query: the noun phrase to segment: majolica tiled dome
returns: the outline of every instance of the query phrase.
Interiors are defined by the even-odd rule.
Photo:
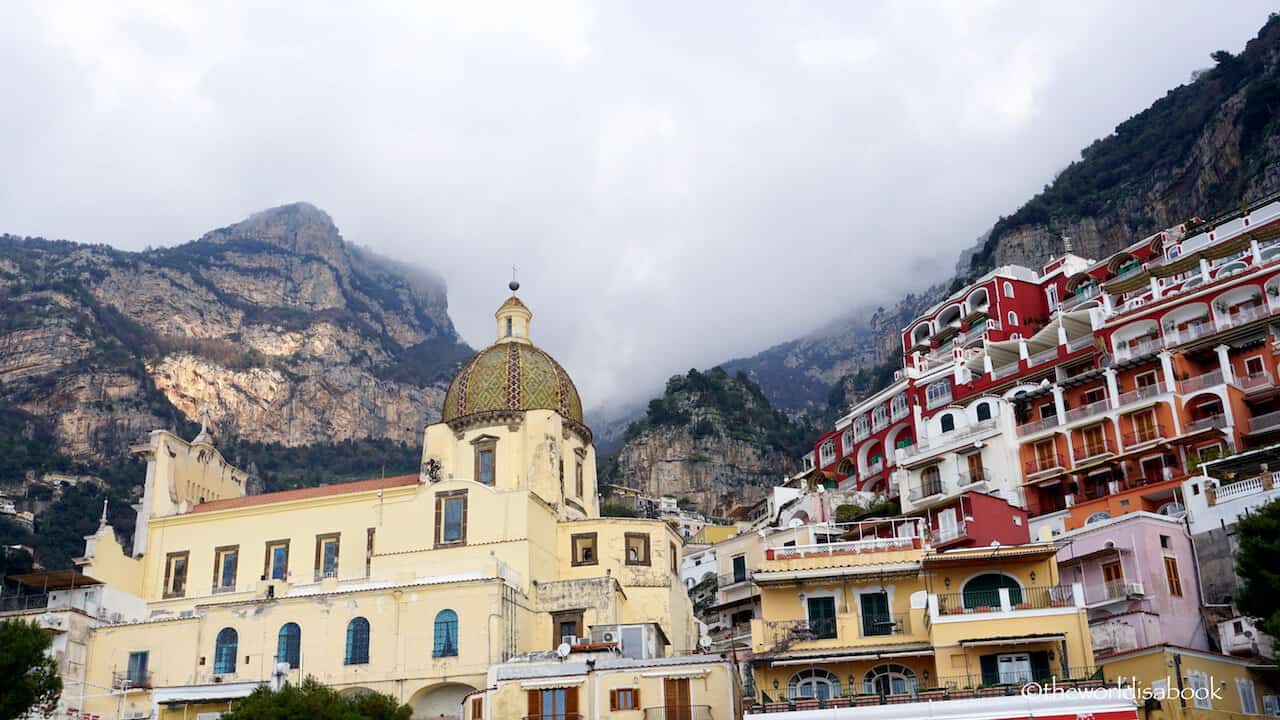
[[[513,295],[498,311],[500,341],[475,355],[455,376],[446,393],[442,419],[446,422],[480,413],[523,411],[541,409],[556,411],[562,416],[578,423],[583,423],[582,405],[577,389],[564,369],[549,355],[529,342],[527,335],[528,321],[532,313]],[[509,316],[514,316],[515,324],[508,322]]]

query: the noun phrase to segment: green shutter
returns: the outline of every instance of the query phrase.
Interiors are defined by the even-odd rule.
[[[998,655],[985,655],[980,657],[980,662],[982,677],[982,684],[992,686],[1000,684],[998,664]]]

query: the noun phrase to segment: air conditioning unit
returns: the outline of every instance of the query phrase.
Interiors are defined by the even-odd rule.
[[[566,644],[571,647],[579,644],[577,635],[562,635],[560,639],[561,644]]]
[[[140,720],[151,717],[149,711],[143,710],[136,711],[126,711],[123,715],[124,720]]]
[[[606,631],[601,634],[602,642],[607,643],[614,643],[618,642],[617,633],[613,631]]]

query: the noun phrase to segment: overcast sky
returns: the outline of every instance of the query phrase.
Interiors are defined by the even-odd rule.
[[[458,3],[204,3],[218,10],[158,2],[0,2],[0,231],[136,248],[188,241],[263,208],[303,199],[329,211],[347,239],[437,270],[449,283],[451,315],[468,343],[486,346],[514,262],[535,315],[534,339],[568,367],[590,408],[647,394],[674,372],[748,354],[808,332],[856,304],[887,303],[944,275],[961,249],[1045,184],[1087,144],[1206,66],[1215,49],[1239,51],[1267,19],[1266,2],[872,2],[796,3],[530,2],[517,6]]]

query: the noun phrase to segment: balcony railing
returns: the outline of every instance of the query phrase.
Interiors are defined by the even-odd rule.
[[[1093,346],[1093,335],[1086,335],[1069,341],[1067,345],[1068,352],[1076,352],[1087,347]]]
[[[1019,365],[1016,363],[1015,363],[993,368],[992,377],[997,380],[1016,374],[1019,369]]]
[[[1114,452],[1107,440],[1099,443],[1086,443],[1073,449],[1073,458],[1078,463],[1107,455]]]
[[[586,716],[580,713],[574,713],[547,711],[541,714],[527,715],[523,716],[523,720],[585,720]]]
[[[1029,357],[1028,366],[1033,367],[1051,361],[1056,360],[1058,356],[1058,348],[1056,345],[1048,349],[1034,354]]]
[[[1217,325],[1219,329],[1226,329],[1243,325],[1268,315],[1264,308],[1256,306],[1238,309],[1239,310],[1224,317],[1218,321]]]
[[[1215,332],[1214,324],[1208,318],[1200,322],[1181,329],[1173,328],[1165,329],[1165,346],[1172,346],[1192,341]]]
[[[1024,464],[1024,468],[1027,475],[1035,475],[1063,469],[1063,464],[1055,454],[1053,457],[1045,458],[1038,458],[1028,461]]]
[[[1162,345],[1159,339],[1155,338],[1148,338],[1131,345],[1122,345],[1116,348],[1115,353],[1116,360],[1120,361],[1132,359],[1155,353],[1162,349]]]
[[[895,421],[906,417],[909,413],[909,407],[905,404],[891,404],[891,418]]]
[[[958,521],[954,526],[946,527],[939,527],[934,534],[934,543],[937,544],[950,542],[968,537],[968,527],[965,521]]]
[[[964,592],[937,594],[938,613],[945,616],[1003,612],[1003,593],[999,590],[974,590]],[[1074,601],[1072,588],[1068,586],[1037,586],[1020,588],[1007,588],[1009,610],[1047,609],[1073,606]]]
[[[909,619],[909,614],[882,614],[878,615],[863,615],[859,623],[859,629],[862,637],[881,637],[906,635],[910,634]]]
[[[1022,436],[1036,433],[1058,425],[1058,419],[1056,415],[1052,415],[1017,426],[1017,435]]]
[[[910,488],[909,493],[909,499],[914,502],[933,495],[941,494],[943,490],[942,484],[940,480],[934,480],[921,483],[921,484]]]
[[[1108,600],[1122,599],[1141,596],[1145,594],[1142,582],[1121,580],[1114,580],[1103,583],[1103,597]]]
[[[1179,383],[1181,392],[1185,394],[1196,392],[1204,389],[1222,384],[1224,380],[1221,371],[1217,370],[1183,380]]]
[[[1269,412],[1249,419],[1249,432],[1254,433],[1275,429],[1280,423],[1280,411]]]
[[[1187,427],[1187,432],[1196,432],[1214,428],[1222,428],[1226,426],[1226,422],[1225,415],[1218,414],[1190,422]]]
[[[16,612],[46,609],[49,605],[49,594],[45,593],[38,594],[5,596],[0,598],[0,612]]]
[[[1119,406],[1123,407],[1150,398],[1157,396],[1165,392],[1164,384],[1158,381],[1153,384],[1136,388],[1137,389],[1121,394],[1118,398]]]
[[[868,552],[879,552],[915,548],[919,543],[919,537],[874,537],[857,540],[803,545],[784,546],[766,550],[766,560],[778,560],[801,557],[812,557],[850,553],[857,554]]]
[[[1233,482],[1229,484],[1221,485],[1215,488],[1214,504],[1238,497],[1262,492],[1267,489],[1263,476],[1260,475]],[[1269,480],[1272,488],[1280,486],[1280,472],[1271,472]]]
[[[153,674],[149,671],[128,671],[124,672],[112,672],[112,688],[119,690],[138,688],[151,688]]]
[[[991,478],[990,471],[984,465],[970,472],[958,474],[958,486],[964,487],[969,485],[986,481]]]
[[[742,572],[737,572],[719,575],[717,577],[717,587],[724,588],[750,581],[752,577],[752,571],[748,569]]]
[[[883,458],[878,458],[867,464],[867,475],[869,476],[874,475],[880,472],[884,469],[885,464]]]
[[[1155,425],[1147,428],[1140,428],[1132,432],[1124,434],[1123,439],[1123,443],[1126,448],[1131,448],[1133,446],[1157,441],[1168,437],[1163,426],[1159,425]]]
[[[951,402],[954,397],[949,386],[944,392],[940,391],[933,395],[927,397],[926,405],[929,410]]]
[[[816,618],[809,620],[762,621],[763,639],[767,640],[774,649],[786,649],[796,643],[827,639],[834,639],[838,637],[836,618]]]
[[[1274,384],[1270,373],[1266,371],[1264,371],[1235,378],[1235,384],[1242,389],[1247,391],[1270,387]]]
[[[1065,417],[1067,422],[1072,422],[1106,412],[1110,406],[1109,400],[1103,398],[1080,407],[1071,409],[1066,412]]]
[[[711,720],[712,716],[710,706],[704,705],[664,705],[645,708],[644,713],[645,720]]]

